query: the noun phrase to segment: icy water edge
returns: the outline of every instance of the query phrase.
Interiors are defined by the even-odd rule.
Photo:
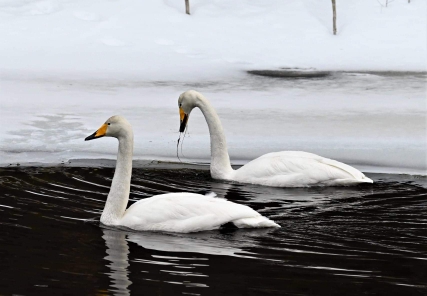
[[[188,89],[198,90],[209,99],[219,115],[226,134],[229,154],[233,164],[243,164],[264,154],[275,151],[306,151],[343,162],[366,172],[401,173],[425,175],[427,170],[427,144],[426,73],[413,74],[374,73],[335,73],[326,78],[302,79],[282,79],[263,77],[256,77],[246,74],[240,76],[207,81],[146,81],[122,79],[67,79],[59,77],[40,79],[22,76],[14,77],[0,75],[0,104],[1,108],[0,125],[0,166],[27,162],[56,163],[75,158],[106,158],[115,159],[117,151],[116,143],[110,145],[106,139],[99,142],[88,142],[82,141],[114,113],[125,116],[133,126],[135,135],[134,159],[177,161],[176,152],[179,124],[177,101],[179,94]],[[201,111],[196,109],[192,112],[181,160],[193,162],[210,162],[209,130]]]
[[[165,192],[199,192],[212,191],[234,202],[248,205],[280,224],[282,229],[242,230],[225,229],[192,234],[140,233],[100,227],[97,221],[103,208],[113,173],[113,168],[107,167],[18,167],[0,168],[0,276],[0,293],[6,295],[60,295],[130,295],[297,295],[427,295],[427,217],[427,178],[407,175],[367,174],[376,182],[372,185],[347,188],[311,188],[287,189],[228,183],[212,180],[207,170],[172,166],[168,168],[134,168],[131,191],[131,202]]]

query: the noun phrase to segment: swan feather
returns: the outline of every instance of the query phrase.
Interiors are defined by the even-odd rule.
[[[229,222],[233,222],[238,228],[255,227],[281,227],[267,218],[263,217],[259,213],[247,206],[234,203],[221,198],[217,198],[212,196],[192,193],[170,193],[155,196],[141,200],[135,203],[128,208],[120,222],[120,224],[136,230],[147,231],[184,232],[194,232],[206,230],[218,229],[222,225]]]
[[[274,152],[266,154],[248,163],[233,173],[232,179],[239,182],[257,184],[278,187],[303,187],[313,185],[353,185],[356,183],[372,183],[372,180],[356,169],[343,163],[316,155],[311,153],[299,151],[284,151],[280,152]]]

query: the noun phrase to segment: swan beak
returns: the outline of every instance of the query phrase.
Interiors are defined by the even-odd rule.
[[[188,114],[185,113],[182,108],[179,108],[180,118],[180,127],[179,132],[184,132],[188,121],[188,116],[189,118]]]
[[[85,141],[87,141],[99,138],[105,136],[107,129],[108,125],[107,124],[103,124],[98,130],[89,136],[85,138]]]

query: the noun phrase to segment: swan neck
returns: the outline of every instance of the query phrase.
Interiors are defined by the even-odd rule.
[[[108,225],[113,225],[117,224],[124,214],[126,209],[129,197],[132,171],[133,143],[133,133],[131,132],[124,136],[118,137],[119,142],[118,153],[115,171],[111,186],[103,212],[101,216],[101,223]]]
[[[208,100],[201,95],[199,95],[199,99],[197,103],[197,107],[201,110],[205,118],[208,125],[210,136],[211,158],[211,163],[210,168],[212,177],[216,179],[228,179],[230,174],[233,170],[231,167],[230,160],[227,148],[227,144],[226,139],[222,125],[218,116],[215,110],[212,106]]]

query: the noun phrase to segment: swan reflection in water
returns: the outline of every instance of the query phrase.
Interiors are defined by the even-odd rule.
[[[126,239],[126,233],[121,231],[117,231],[108,229],[103,229],[103,239],[105,240],[107,256],[104,259],[110,262],[107,266],[110,268],[110,272],[108,274],[112,281],[111,285],[116,292],[119,292],[120,295],[130,295],[130,292],[128,288],[132,283],[129,279],[128,275],[129,275],[128,269],[129,265],[128,256],[129,252],[129,248]]]
[[[131,255],[133,264],[143,264],[140,269],[144,280],[168,283],[173,276],[173,282],[180,282],[186,287],[208,287],[207,283],[203,283],[203,278],[209,277],[206,273],[209,261],[208,255],[217,255],[255,258],[256,254],[242,250],[242,242],[244,241],[244,247],[254,247],[257,241],[249,239],[252,235],[256,237],[266,235],[271,229],[238,230],[230,232],[226,231],[211,231],[187,234],[142,232],[134,232],[130,230],[102,228],[107,254],[105,258],[109,263],[110,273],[107,273],[111,280],[111,289],[116,293],[122,295],[130,295],[129,287],[132,283],[129,279],[130,275],[129,250],[128,242],[134,243],[144,249]],[[170,254],[160,254],[156,251],[167,252]]]

